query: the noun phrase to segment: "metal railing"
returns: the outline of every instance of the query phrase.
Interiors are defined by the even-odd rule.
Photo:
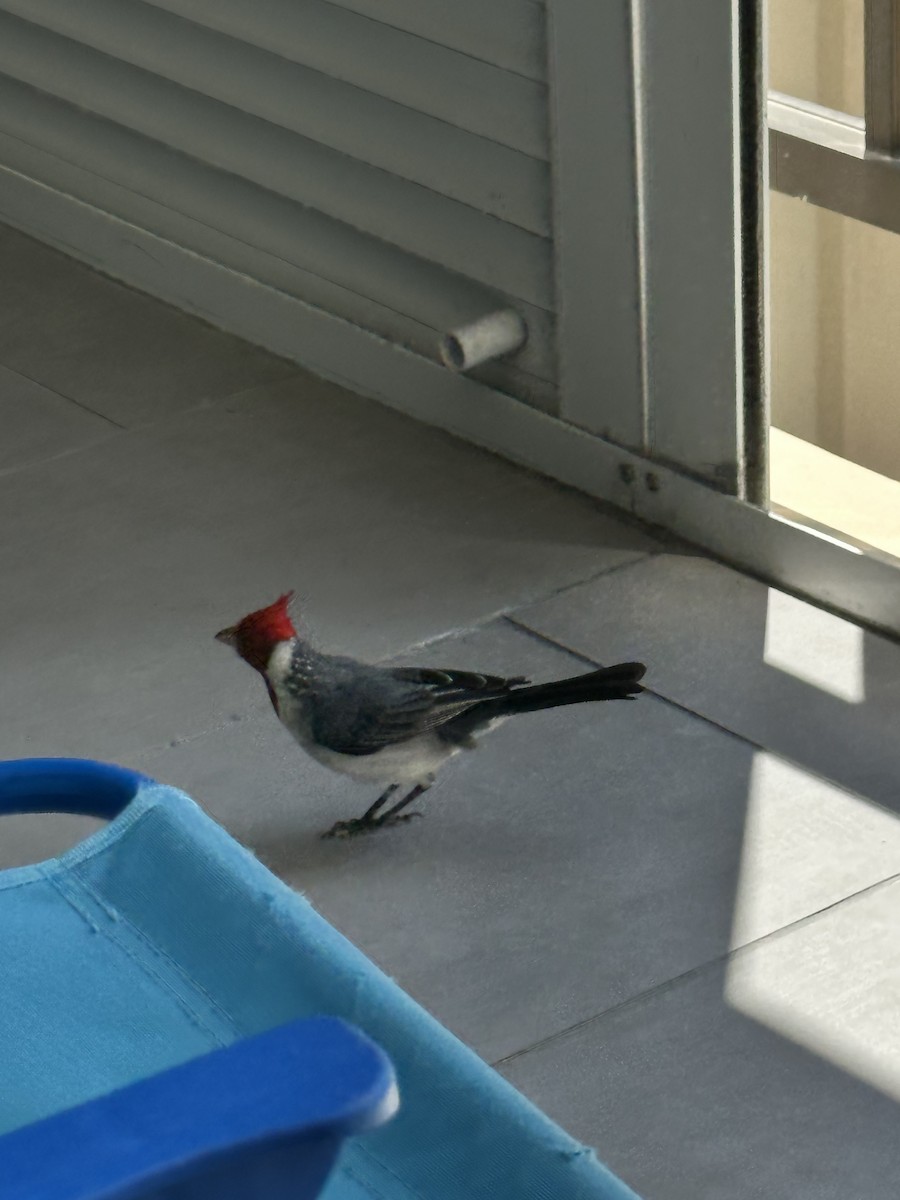
[[[900,234],[900,0],[865,0],[865,116],[860,118],[771,90],[768,95],[769,154],[769,183],[779,192],[804,198],[815,205]]]

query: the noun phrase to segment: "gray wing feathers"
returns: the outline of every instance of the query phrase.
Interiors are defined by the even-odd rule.
[[[468,672],[427,668],[389,668],[367,667],[349,660],[333,658],[329,661],[322,675],[310,688],[309,698],[313,735],[317,742],[337,752],[359,756],[374,753],[388,745],[399,743],[441,726],[481,702],[506,695],[512,688],[529,682],[522,676],[511,679]]]

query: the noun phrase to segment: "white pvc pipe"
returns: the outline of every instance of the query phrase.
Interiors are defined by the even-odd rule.
[[[443,364],[454,371],[464,372],[483,363],[518,350],[525,342],[527,335],[527,327],[523,319],[514,309],[503,309],[489,313],[473,322],[450,331],[441,338],[440,354]]]

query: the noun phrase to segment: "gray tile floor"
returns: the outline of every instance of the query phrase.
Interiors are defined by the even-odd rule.
[[[352,395],[101,277],[19,234],[0,229],[0,604],[3,638],[2,755],[71,754],[119,759],[185,788],[433,1012],[617,1170],[647,1200],[878,1200],[896,1196],[900,1171],[900,801],[900,649],[700,556],[673,549],[591,501]],[[368,793],[306,761],[277,724],[253,675],[211,639],[216,629],[294,585],[308,626],[322,645],[366,656],[550,675],[637,655],[648,663],[650,692],[636,704],[562,710],[513,721],[451,767],[427,799],[428,819],[357,843],[321,842],[318,831],[368,803]],[[81,837],[90,824],[73,818],[5,817],[0,828],[0,867],[49,856]]]

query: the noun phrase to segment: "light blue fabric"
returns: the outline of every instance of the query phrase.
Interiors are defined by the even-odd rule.
[[[635,1200],[631,1192],[428,1015],[293,892],[276,879],[183,794],[161,785],[145,784],[125,811],[101,832],[58,860],[0,874],[0,1061],[0,1133],[217,1047],[300,1016],[331,1014],[355,1024],[386,1050],[398,1071],[402,1111],[392,1123],[350,1145],[324,1195],[332,1200]]]

